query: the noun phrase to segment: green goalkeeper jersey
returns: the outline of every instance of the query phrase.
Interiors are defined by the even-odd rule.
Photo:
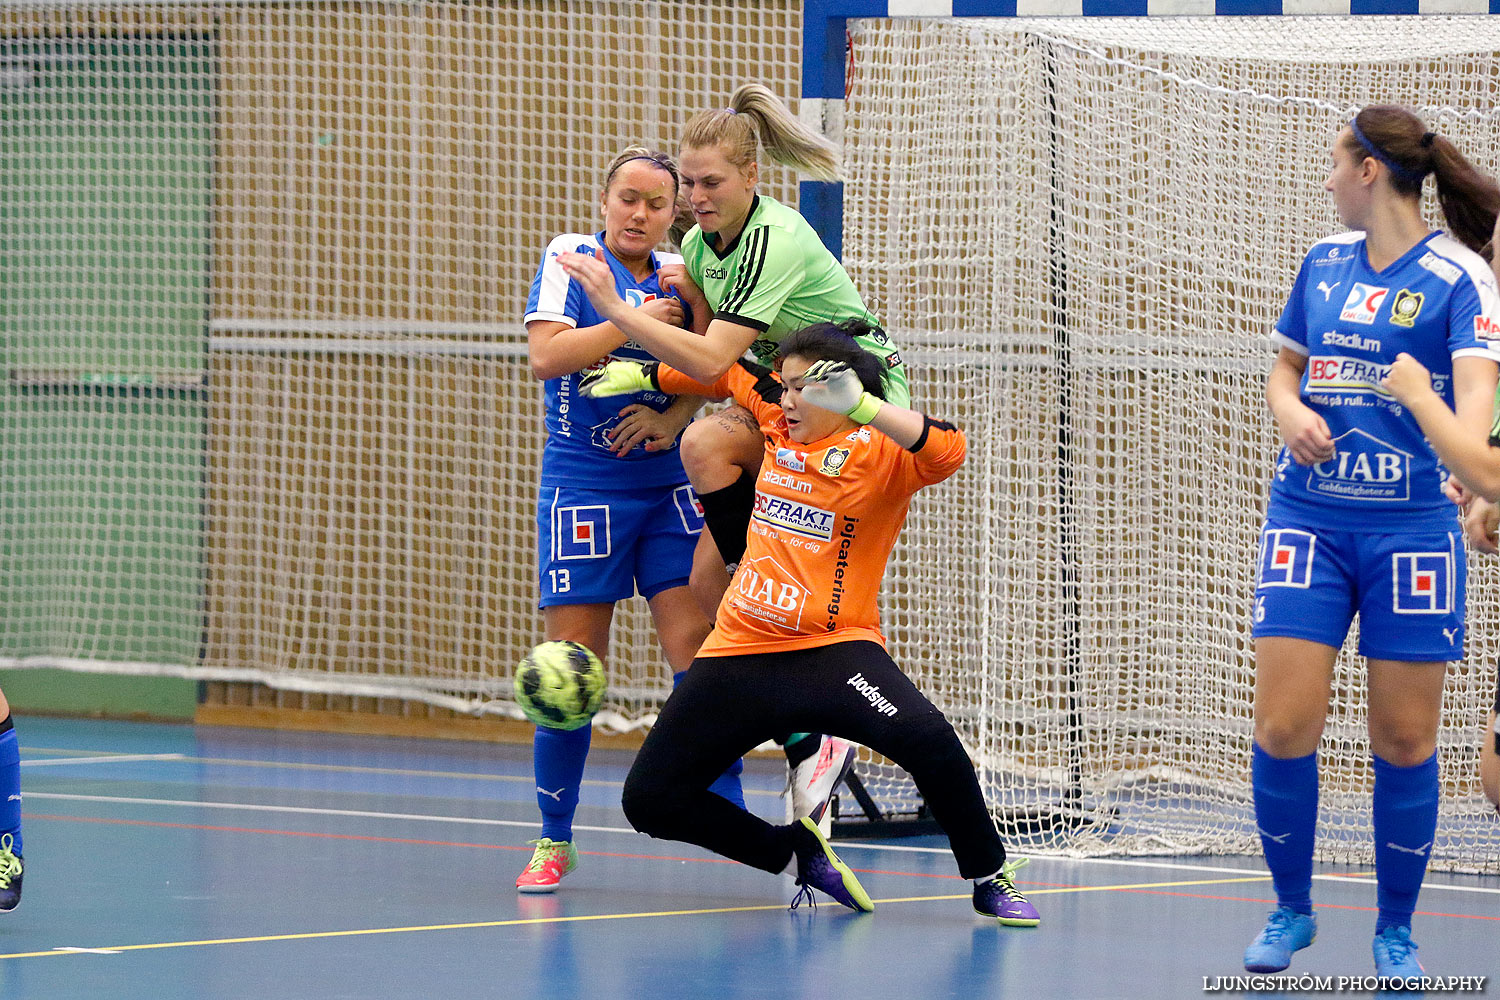
[[[1492,446],[1500,447],[1500,386],[1497,386],[1496,396],[1492,414],[1492,423],[1488,443]]]
[[[691,229],[681,243],[688,275],[700,286],[717,319],[758,330],[760,335],[749,348],[758,361],[769,366],[774,360],[779,342],[790,332],[817,323],[861,319],[878,326],[878,320],[865,306],[848,275],[799,213],[766,196],[756,196],[741,233],[722,253],[712,248],[699,226]],[[882,332],[876,336],[857,338],[857,343],[885,361],[887,397],[893,404],[905,407],[911,405],[905,367],[899,353]]]

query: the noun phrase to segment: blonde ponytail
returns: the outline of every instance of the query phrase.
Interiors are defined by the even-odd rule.
[[[685,129],[681,144],[683,148],[695,149],[722,145],[729,161],[742,169],[755,162],[759,143],[771,159],[820,180],[839,180],[839,162],[836,148],[825,138],[807,127],[767,88],[759,84],[743,84],[732,93],[728,108],[698,113],[692,118]]]

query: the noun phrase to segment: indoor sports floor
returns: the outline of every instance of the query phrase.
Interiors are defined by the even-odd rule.
[[[1096,997],[1199,997],[1241,974],[1240,953],[1268,911],[1271,888],[1255,858],[1033,859],[1017,879],[1044,916],[1038,930],[1007,930],[975,915],[940,839],[840,844],[878,906],[874,915],[858,915],[831,902],[789,912],[792,881],[727,863],[691,846],[650,840],[628,829],[618,806],[628,755],[597,750],[591,758],[576,830],[583,861],[555,896],[518,896],[512,886],[536,834],[528,748],[471,743],[24,717],[17,720],[23,758],[26,876],[21,907],[0,918],[0,999],[54,1000],[97,998],[309,1000],[396,998],[801,998]],[[1414,928],[1429,975],[1500,975],[1500,877],[1430,875]],[[1374,889],[1369,870],[1323,866],[1316,886],[1321,936],[1289,971],[1317,976],[1370,976]],[[779,817],[781,773],[773,762],[752,761],[747,773],[752,809]]]

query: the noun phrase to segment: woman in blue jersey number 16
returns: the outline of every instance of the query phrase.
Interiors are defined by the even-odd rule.
[[[703,523],[677,451],[677,438],[703,400],[644,391],[622,401],[597,401],[578,392],[583,376],[612,359],[655,360],[594,309],[579,286],[557,264],[560,253],[585,253],[598,260],[631,310],[668,324],[706,324],[708,317],[691,314],[680,298],[662,291],[658,271],[681,261],[680,256],[656,251],[677,215],[679,181],[674,162],[665,154],[631,146],[610,163],[601,196],[602,232],[558,236],[548,246],[530,291],[525,318],[532,372],[545,382],[546,430],[537,514],[540,602],[547,639],[576,641],[606,660],[614,603],[638,592],[648,601],[664,656],[675,671],[686,670],[712,626],[687,589],[693,550]],[[588,725],[572,731],[537,727],[534,749],[537,800],[543,816],[542,836],[516,886],[520,892],[551,892],[578,861],[571,830],[592,731]],[[728,776],[712,789],[742,805],[738,776]]]
[[[905,365],[836,258],[827,249],[809,224],[794,210],[758,192],[760,147],[773,159],[822,180],[837,177],[837,155],[826,139],[804,126],[770,90],[756,83],[737,87],[725,108],[699,112],[685,126],[680,151],[684,194],[696,223],[682,241],[684,267],[663,272],[663,282],[680,291],[695,311],[712,315],[702,338],[627,308],[597,260],[587,255],[564,254],[560,262],[586,289],[597,308],[663,362],[707,385],[717,381],[748,351],[764,366],[773,363],[779,343],[791,332],[819,322],[864,321],[858,344],[881,360],[888,398],[901,407],[909,404]],[[750,412],[736,405],[696,421],[683,437],[683,463],[701,501],[707,526],[695,554],[691,585],[700,605],[712,616],[729,583],[729,570],[744,554],[765,439]],[[789,734],[786,743],[792,815],[826,822],[828,797],[852,762],[857,748],[846,741]]]
[[[1409,927],[1435,835],[1439,788],[1436,742],[1446,664],[1463,656],[1466,563],[1454,507],[1444,492],[1447,472],[1410,412],[1381,383],[1400,352],[1416,358],[1432,373],[1433,385],[1468,437],[1483,441],[1496,388],[1500,313],[1493,272],[1476,251],[1489,242],[1500,190],[1408,110],[1380,105],[1361,110],[1333,139],[1327,189],[1348,232],[1318,241],[1306,255],[1272,338],[1279,350],[1267,383],[1267,400],[1285,445],[1275,467],[1260,548],[1253,628],[1256,664],[1252,782],[1256,821],[1279,904],[1244,955],[1246,970],[1269,973],[1287,968],[1295,951],[1312,943],[1316,929],[1311,902],[1312,861],[1318,805],[1317,749],[1330,703],[1334,664],[1355,613],[1360,619],[1359,651],[1367,660],[1368,726],[1374,773],[1373,814],[1378,911],[1372,951],[1379,976],[1422,975]],[[1451,235],[1430,230],[1420,210],[1422,182],[1432,173]]]

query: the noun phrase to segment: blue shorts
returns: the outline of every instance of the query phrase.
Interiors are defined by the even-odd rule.
[[[1252,636],[1289,636],[1340,648],[1356,612],[1360,619],[1359,653],[1368,658],[1408,662],[1448,662],[1463,657],[1466,557],[1458,531],[1387,534],[1372,534],[1313,529],[1279,518],[1268,518],[1261,534]]]
[[[660,592],[687,584],[697,540],[704,523],[701,508],[690,484],[635,490],[596,490],[572,487],[542,487],[537,510],[540,606],[611,603],[632,597],[637,591],[648,600]]]

